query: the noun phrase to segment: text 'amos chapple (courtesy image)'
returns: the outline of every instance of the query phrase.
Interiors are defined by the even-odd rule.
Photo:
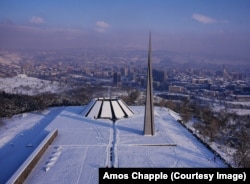
[[[200,168],[196,169],[192,168],[179,169],[161,168],[163,169],[157,168],[133,168],[99,168],[99,184],[112,183],[118,183],[128,181],[140,181],[144,183],[163,183],[170,182],[179,183],[190,182],[192,179],[192,182],[200,183],[209,182],[209,183],[222,182],[224,181],[228,183],[248,183],[249,179],[248,180],[249,171],[246,169],[232,169],[234,168],[226,169],[212,169],[214,168],[208,169]]]

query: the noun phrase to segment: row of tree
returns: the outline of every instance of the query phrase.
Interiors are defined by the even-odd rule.
[[[220,144],[225,146],[230,149],[236,150],[232,156],[236,167],[250,167],[250,115],[239,115],[235,113],[230,112],[226,109],[223,109],[217,112],[211,109],[209,105],[206,105],[188,98],[182,101],[175,101],[167,100],[169,101],[162,100],[158,105],[162,106],[167,107],[177,112],[181,115],[183,124],[185,124],[192,118],[194,118],[195,122],[193,126],[196,130],[201,135],[204,142],[216,142]]]
[[[32,96],[19,94],[13,94],[7,93],[3,91],[0,91],[0,117],[11,117],[16,114],[33,111],[38,110],[42,110],[49,107],[56,106],[65,106],[80,105],[84,105],[88,103],[92,99],[96,97],[106,97],[107,95],[108,88],[100,86],[91,87],[87,87],[83,86],[84,87],[79,87],[70,89],[61,93],[44,93]],[[128,95],[121,96],[129,105],[133,104],[140,94],[140,92],[136,90],[124,89]]]
[[[42,110],[49,107],[56,106],[80,105],[86,104],[87,103],[89,99],[88,97],[91,92],[92,89],[87,90],[82,88],[80,89],[76,89],[70,90],[62,94],[48,93],[44,93],[33,96],[17,94],[11,94],[3,92],[0,92],[0,117],[10,117],[14,115],[19,113],[28,112],[36,110]]]

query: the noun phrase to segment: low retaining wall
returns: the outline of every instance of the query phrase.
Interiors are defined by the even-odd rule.
[[[27,178],[31,171],[35,166],[41,157],[47,149],[49,146],[54,140],[58,134],[58,130],[57,129],[55,130],[50,132],[45,138],[32,153],[19,168],[12,176],[8,181],[7,184],[20,184],[24,183],[25,179]]]

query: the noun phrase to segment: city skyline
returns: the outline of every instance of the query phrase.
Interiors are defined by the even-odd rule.
[[[195,0],[185,1],[165,1],[161,0],[155,1],[111,1],[67,1],[33,1],[27,0],[24,2],[2,0],[0,4],[0,48],[4,49],[15,48],[51,49],[72,48],[96,48],[94,47],[107,48],[147,49],[147,43],[146,38],[150,30],[152,33],[152,42],[154,49],[160,49],[187,53],[210,54],[228,56],[234,56],[249,59],[250,55],[248,51],[250,44],[250,13],[248,10],[250,6],[250,2],[246,0],[234,1],[236,0],[202,1]]]

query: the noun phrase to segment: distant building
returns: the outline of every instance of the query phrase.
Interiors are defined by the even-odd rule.
[[[249,102],[250,100],[250,95],[236,95],[235,97],[238,101],[245,102]]]
[[[121,84],[121,73],[119,72],[114,72],[113,77],[113,85],[116,86],[120,86]]]
[[[215,76],[218,77],[223,77],[223,71],[216,71]]]
[[[236,80],[243,80],[243,74],[241,73],[233,73],[231,74],[233,79]]]
[[[121,71],[121,75],[124,76],[128,76],[129,71],[127,67],[123,67],[119,70]]]
[[[207,84],[211,82],[207,79],[192,79],[192,84]]]
[[[153,71],[153,80],[159,82],[165,82],[166,78],[166,75],[164,71],[163,70],[159,70],[153,69],[152,73]]]
[[[169,92],[178,93],[184,92],[184,87],[180,86],[169,86]]]

